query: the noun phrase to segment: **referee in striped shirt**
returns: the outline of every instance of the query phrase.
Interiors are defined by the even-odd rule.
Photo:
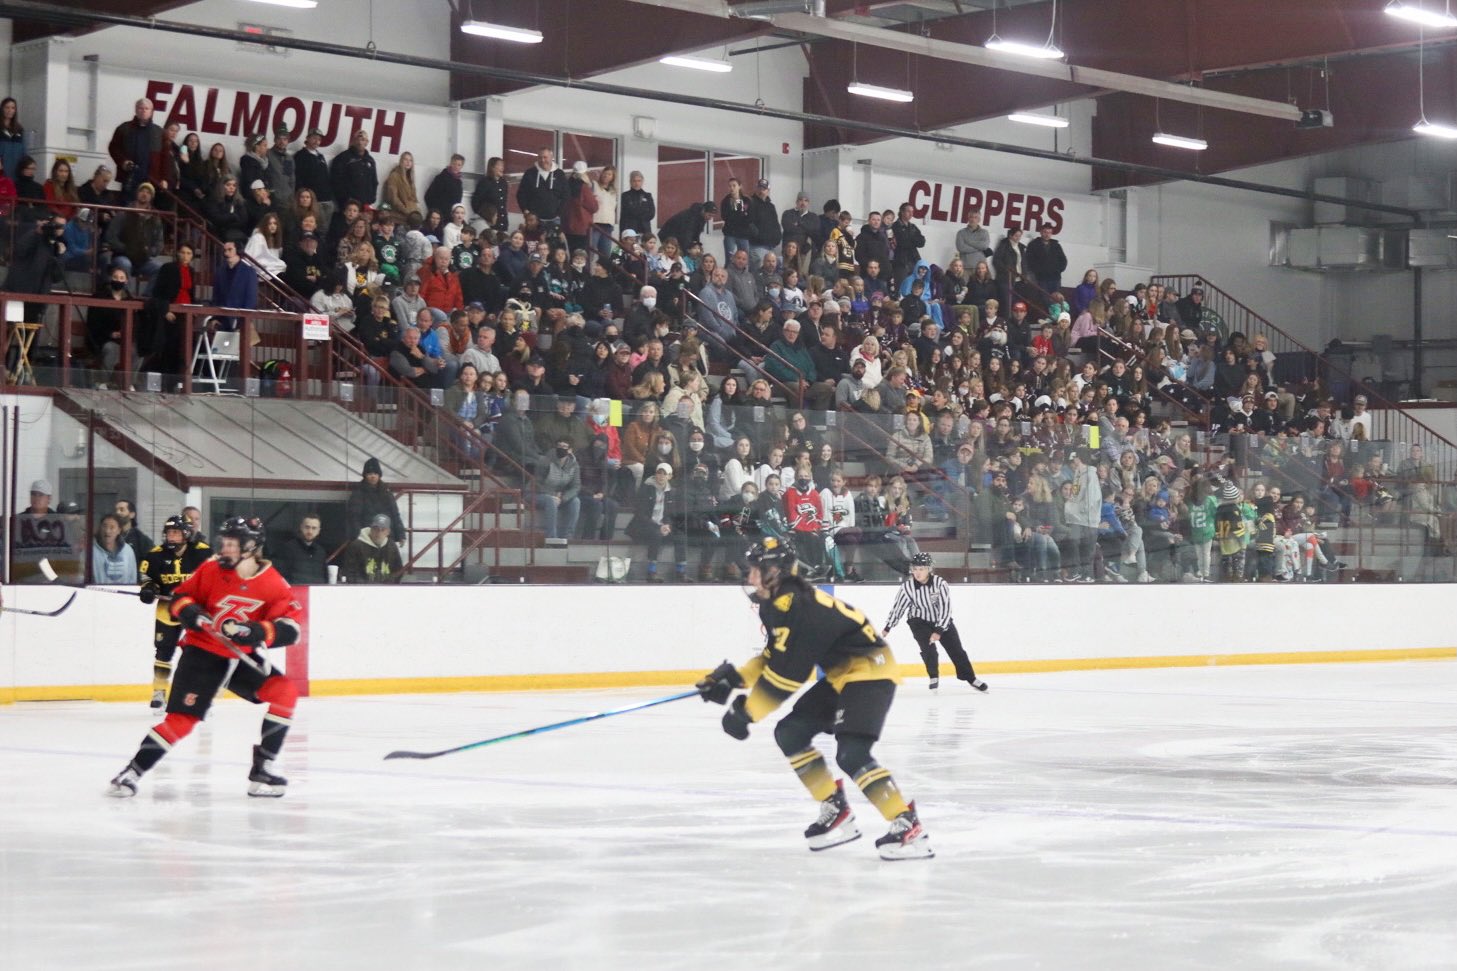
[[[939,662],[937,645],[944,647],[955,668],[957,677],[983,693],[989,689],[986,683],[977,678],[972,665],[962,645],[951,615],[949,587],[942,577],[932,575],[932,559],[930,553],[919,553],[911,558],[911,572],[900,587],[889,618],[882,632],[884,638],[909,613],[908,624],[917,642],[933,690],[939,687]]]

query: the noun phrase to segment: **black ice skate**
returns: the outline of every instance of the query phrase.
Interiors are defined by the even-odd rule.
[[[937,690],[939,687],[939,677],[934,677],[929,679],[929,684],[928,686],[930,690]]]
[[[811,851],[820,851],[858,839],[861,835],[843,790],[843,780],[837,780],[835,793],[821,803],[820,815],[814,824],[807,828],[804,834]]]
[[[129,798],[137,795],[137,784],[140,778],[140,774],[130,762],[125,769],[110,781],[107,795],[116,798]]]
[[[988,688],[987,684],[979,678],[972,678],[969,683],[972,687],[981,692],[987,692]]]
[[[167,694],[166,689],[156,689],[152,694],[150,705],[150,709],[157,710],[163,709],[166,703]]]
[[[913,801],[908,810],[897,816],[892,822],[888,833],[876,841],[876,846],[882,859],[891,861],[930,858],[935,854],[929,844],[928,838],[918,818]]]
[[[276,798],[284,796],[287,783],[287,779],[272,773],[273,759],[259,746],[253,746],[253,766],[249,776],[248,796],[253,797]]]

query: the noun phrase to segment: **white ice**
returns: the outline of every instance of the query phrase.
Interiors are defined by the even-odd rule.
[[[987,696],[952,681],[934,696],[920,680],[903,686],[876,754],[918,804],[938,855],[933,861],[882,863],[871,845],[886,825],[858,793],[851,794],[865,839],[812,855],[799,835],[816,814],[764,725],[742,744],[719,732],[719,708],[691,700],[427,762],[381,762],[390,748],[441,748],[670,693],[657,690],[305,699],[280,767],[292,785],[282,801],[247,799],[245,775],[261,709],[229,700],[151,774],[130,802],[101,795],[153,720],[138,704],[22,704],[0,710],[0,969],[580,969],[734,968],[1377,969],[1457,967],[1457,663],[1419,663],[1127,671],[990,677]]]

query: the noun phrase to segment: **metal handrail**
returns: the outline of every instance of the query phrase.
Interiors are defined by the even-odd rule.
[[[772,357],[786,366],[797,375],[800,383],[807,383],[804,371],[793,364],[780,354],[767,347],[751,334],[723,316],[707,304],[696,294],[685,288],[682,292],[699,306],[704,308],[717,319],[731,327],[739,334],[749,340],[752,345],[764,351],[766,357]],[[697,325],[695,320],[695,332],[708,335],[727,351],[737,356],[725,338],[709,329]],[[803,408],[803,389],[797,389],[798,407]]]

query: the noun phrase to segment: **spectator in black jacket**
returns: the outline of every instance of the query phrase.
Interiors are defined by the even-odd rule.
[[[819,327],[819,342],[809,349],[818,381],[831,381],[837,385],[841,378],[850,373],[849,355],[839,346],[839,334],[834,326],[822,323]]]
[[[868,273],[868,265],[872,262],[878,262],[882,268],[890,265],[890,251],[885,229],[882,225],[880,213],[871,212],[855,243],[855,258],[863,275]]]
[[[621,232],[631,229],[644,237],[652,233],[652,223],[657,214],[653,195],[643,189],[644,177],[641,171],[633,171],[630,175],[630,189],[623,193],[619,202],[619,220]],[[664,230],[659,236],[664,239],[671,235],[664,225]],[[686,250],[688,242],[679,236],[680,245]],[[701,233],[701,218],[698,229]]]
[[[508,203],[509,183],[505,175],[505,163],[501,157],[492,157],[487,162],[485,175],[477,182],[471,198],[471,205],[474,212],[486,225],[487,229],[496,233],[506,233],[509,224]],[[484,241],[495,242],[492,238],[486,237]]]
[[[671,217],[663,223],[659,235],[661,239],[677,238],[681,250],[685,251],[691,246],[696,244],[701,245],[701,235],[709,218],[719,212],[718,207],[710,201],[693,204]],[[624,231],[629,227],[624,226]]]
[[[297,190],[306,188],[312,191],[321,216],[319,232],[325,231],[335,209],[335,204],[328,162],[319,150],[323,134],[318,128],[311,128],[308,132],[303,146],[293,155],[295,185]]]
[[[394,495],[382,481],[382,468],[378,458],[371,457],[364,463],[361,480],[353,484],[346,502],[345,527],[347,535],[357,535],[360,530],[368,527],[376,515],[386,515],[390,521],[389,536],[396,543],[403,543],[405,536],[404,528]]]
[[[728,184],[728,192],[718,206],[722,216],[725,252],[725,262],[732,261],[734,253],[741,249],[747,250],[751,248],[750,236],[752,232],[752,223],[749,198],[742,193],[741,184],[737,178],[730,178]]]
[[[1068,266],[1068,260],[1060,244],[1053,236],[1053,227],[1044,221],[1039,228],[1039,236],[1026,247],[1026,272],[1045,293],[1050,294],[1061,289],[1061,276]]]
[[[330,174],[333,198],[340,203],[353,199],[366,206],[373,206],[377,200],[379,185],[376,162],[368,150],[369,136],[364,130],[358,130],[352,137],[350,147],[335,157],[330,164]]]
[[[463,301],[468,305],[478,303],[488,314],[495,315],[503,309],[508,295],[507,287],[495,271],[495,255],[493,246],[482,251],[479,260],[474,265],[459,272],[458,277]]]
[[[428,210],[434,210],[444,214],[450,214],[456,205],[461,204],[463,197],[463,183],[460,175],[465,163],[465,158],[459,154],[453,154],[447,167],[441,170],[432,180],[425,194],[425,203]]]
[[[548,229],[559,228],[562,214],[568,198],[567,180],[563,170],[555,164],[553,149],[545,148],[540,151],[537,164],[524,173],[517,190],[517,203],[523,213],[534,213]]]
[[[4,290],[15,293],[44,294],[64,280],[61,256],[64,249],[61,239],[66,222],[58,216],[38,223],[33,231],[23,236],[15,248],[5,280]],[[45,310],[45,304],[27,302],[24,306],[24,321],[31,323],[40,322]]]
[[[755,192],[749,201],[749,235],[751,262],[756,266],[763,264],[765,254],[778,248],[782,238],[778,212],[769,195],[770,184],[766,179],[760,179],[757,183]]]
[[[375,295],[369,303],[367,312],[357,314],[354,335],[365,347],[368,353],[374,358],[387,358],[400,336],[399,327],[390,315],[390,299],[382,293]]]
[[[920,247],[925,245],[925,238],[919,227],[912,222],[912,207],[908,202],[900,207],[896,221],[892,224],[891,229],[895,242],[893,265],[894,281],[897,285],[913,272],[914,268],[921,258]]]
[[[286,581],[295,586],[302,585],[326,584],[328,580],[326,561],[329,551],[317,541],[321,530],[321,522],[318,515],[309,512],[301,518],[295,534],[276,544],[270,543],[268,553],[270,560]]]
[[[797,195],[795,208],[784,212],[781,218],[782,239],[785,244],[792,241],[797,243],[800,253],[814,253],[818,251],[824,239],[821,235],[821,216],[810,211],[808,192],[800,191]]]

